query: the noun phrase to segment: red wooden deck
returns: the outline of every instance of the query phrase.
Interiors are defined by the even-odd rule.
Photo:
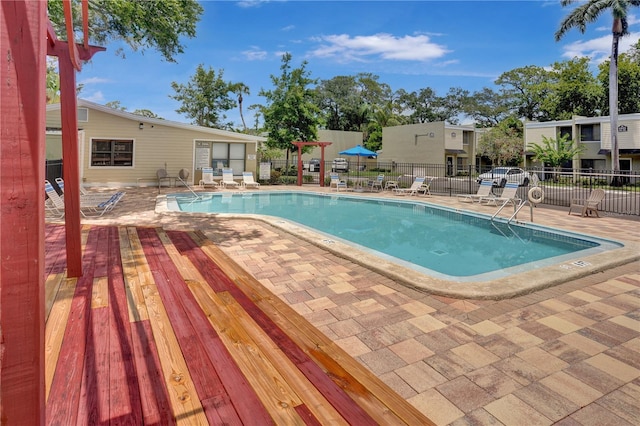
[[[65,274],[65,227],[46,225],[45,311],[46,422],[53,425],[122,423],[130,424],[432,424],[424,416],[267,290],[201,234],[197,232],[166,231],[160,228],[87,226],[82,230],[83,277],[67,278]]]

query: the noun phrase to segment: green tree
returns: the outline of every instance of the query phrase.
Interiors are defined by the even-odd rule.
[[[550,120],[559,120],[570,119],[574,116],[597,116],[601,114],[603,103],[603,88],[589,68],[589,58],[581,57],[554,63],[550,71],[554,82],[552,90],[543,102],[543,108]]]
[[[266,144],[268,148],[278,148],[286,151],[286,169],[289,165],[289,154],[295,147],[291,142],[298,141],[313,141],[317,139],[317,129],[321,122],[319,116],[320,112],[315,99],[315,91],[308,86],[316,84],[316,80],[310,78],[310,73],[306,69],[307,62],[303,61],[299,68],[292,68],[291,63],[292,57],[289,52],[282,56],[281,72],[280,76],[270,75],[274,87],[270,90],[261,89],[259,95],[266,98],[267,104],[262,110],[265,128],[268,133]]]
[[[475,92],[465,100],[463,109],[466,115],[475,119],[477,127],[493,127],[497,125],[511,114],[511,110],[507,95],[497,92],[485,87],[481,91]]]
[[[531,143],[528,148],[534,152],[533,160],[541,162],[546,166],[552,167],[556,171],[566,163],[572,160],[578,155],[584,151],[585,147],[577,144],[574,147],[574,141],[569,139],[569,135],[565,134],[555,139],[542,136],[542,144]],[[558,173],[554,173],[554,180],[557,180],[559,175]]]
[[[88,17],[90,42],[99,45],[105,45],[118,40],[127,43],[134,51],[139,50],[144,51],[150,48],[159,51],[166,61],[175,62],[175,57],[185,50],[179,38],[186,36],[192,38],[196,35],[196,25],[203,12],[202,6],[195,0],[130,1],[124,0],[90,0]],[[66,33],[62,0],[48,0],[48,7],[49,17],[59,37],[65,39]],[[72,1],[74,18],[77,22],[74,28],[81,28],[79,20],[81,16],[80,1]],[[118,53],[123,56],[121,49]]]
[[[231,123],[223,123],[227,116],[223,113],[236,107],[236,102],[230,97],[234,84],[223,80],[224,71],[222,69],[217,73],[211,66],[207,71],[201,63],[197,68],[195,73],[186,85],[172,82],[171,86],[176,94],[168,96],[178,101],[183,105],[175,111],[181,114],[185,114],[188,118],[192,119],[192,123],[200,126],[220,128],[232,128]]]
[[[506,102],[516,113],[520,117],[529,120],[543,121],[548,119],[542,109],[543,102],[551,93],[555,78],[550,72],[541,67],[531,65],[514,69],[504,73],[499,76],[495,83],[500,86]]]
[[[409,114],[407,119],[411,123],[420,123],[446,121],[451,124],[457,124],[458,120],[457,116],[462,112],[464,103],[469,93],[461,88],[451,88],[447,94],[443,97],[437,95],[433,89],[428,87],[415,92],[408,93],[403,90],[398,90],[398,103],[404,112]]]
[[[162,119],[164,119],[151,111],[152,110],[146,109],[137,109],[133,111],[133,115],[134,114],[150,118]]]
[[[618,62],[618,106],[620,114],[628,114],[640,112],[640,39],[633,48],[627,53],[620,54]],[[599,65],[599,71],[598,78],[605,91],[605,95],[607,98],[609,94],[608,79],[610,61],[606,61]],[[603,106],[603,115],[609,114],[608,104]]]
[[[565,17],[555,35],[556,41],[560,40],[570,29],[575,28],[584,34],[587,24],[594,22],[607,10],[611,10],[613,18],[612,27],[612,43],[609,72],[609,100],[612,158],[614,173],[620,172],[619,151],[617,136],[618,106],[618,61],[619,39],[625,35],[629,34],[627,17],[629,8],[640,6],[640,0],[588,0],[584,2],[580,0],[561,0],[561,6],[566,6],[576,3],[580,3],[569,15]],[[615,178],[613,184],[621,184],[620,180]]]
[[[110,101],[105,103],[105,106],[114,109],[121,111],[126,111],[127,108],[123,106],[122,105],[120,101],[116,100],[114,101]]]
[[[237,101],[242,124],[245,132],[247,131],[247,127],[245,121],[243,113],[243,99],[244,101],[243,95],[249,95],[250,91],[249,87],[243,83],[233,83],[231,86],[231,92],[237,95]]]
[[[523,146],[524,142],[522,124],[519,120],[512,118],[508,118],[482,135],[478,143],[478,154],[486,157],[490,159],[493,165],[516,165],[520,163],[524,152]]]

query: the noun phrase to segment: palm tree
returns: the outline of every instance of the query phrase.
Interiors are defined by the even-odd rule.
[[[609,101],[611,136],[611,149],[614,174],[618,173],[620,169],[617,133],[618,109],[618,51],[619,39],[628,33],[627,10],[633,6],[640,6],[640,0],[589,0],[585,2],[581,0],[561,0],[562,7],[575,3],[580,3],[561,23],[560,27],[555,34],[556,41],[560,40],[568,30],[575,27],[583,34],[586,29],[586,24],[596,21],[604,11],[611,9],[613,15],[612,34],[612,47],[609,74]],[[613,180],[612,184],[617,185],[620,181],[616,175]]]
[[[247,129],[244,118],[243,113],[242,107],[243,101],[243,94],[250,95],[250,88],[243,83],[235,83],[231,85],[231,91],[237,95],[238,99],[239,111],[245,133]]]

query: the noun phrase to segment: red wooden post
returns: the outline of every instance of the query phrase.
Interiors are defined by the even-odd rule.
[[[0,78],[2,85],[0,101],[0,257],[2,261],[0,268],[0,422],[4,424],[27,425],[43,425],[45,412],[44,387],[44,217],[45,99],[47,1],[24,1],[0,2],[0,40],[2,63]]]
[[[79,173],[79,168],[77,116],[76,73],[71,60],[67,43],[57,42],[57,52],[59,67],[62,140],[63,166],[63,174],[65,181],[65,192],[64,196],[67,257],[67,277],[82,277],[81,240]]]
[[[67,277],[82,277],[80,206],[79,170],[76,80],[76,70],[80,68],[79,60],[88,60],[96,53],[106,49],[95,46],[89,46],[87,40],[88,35],[85,27],[85,42],[81,47],[73,43],[58,40],[50,23],[47,28],[48,45],[47,54],[58,57],[60,86],[63,168],[63,173],[65,181],[65,217],[67,260]],[[68,36],[73,37],[70,3],[65,3],[65,18],[67,22]],[[82,20],[87,21],[86,10]],[[83,2],[83,11],[88,6]]]
[[[305,142],[297,141],[291,143],[298,148],[299,155],[298,156],[298,167],[297,182],[297,186],[302,186],[302,163],[301,152],[303,146],[320,146],[321,148],[320,176],[320,186],[324,188],[324,160],[325,162],[324,151],[325,147],[332,144],[331,142]]]

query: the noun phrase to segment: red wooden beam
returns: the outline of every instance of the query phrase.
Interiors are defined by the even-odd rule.
[[[60,88],[63,167],[63,173],[65,181],[65,217],[67,252],[67,276],[72,277],[82,276],[81,247],[80,200],[79,156],[77,114],[76,75],[76,64],[72,55],[77,54],[80,60],[89,60],[95,53],[106,50],[102,47],[77,45],[58,40],[50,23],[47,32],[49,42],[47,52],[49,56],[58,56]]]
[[[0,117],[0,256],[2,260],[0,276],[0,423],[5,424],[28,425],[43,425],[45,420],[44,385],[44,197],[43,189],[45,153],[45,98],[47,1],[0,1],[0,44],[2,50]]]
[[[301,155],[303,146],[321,146],[320,178],[320,186],[324,187],[325,160],[324,149],[328,146],[332,144],[332,142],[305,142],[298,141],[292,142],[298,149],[298,167],[297,186],[302,186],[302,160]]]

